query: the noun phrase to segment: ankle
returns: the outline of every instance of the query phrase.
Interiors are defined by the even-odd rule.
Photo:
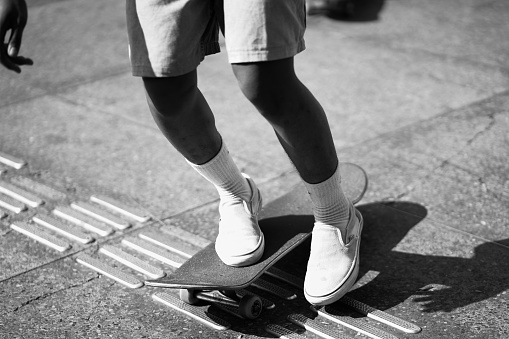
[[[316,223],[331,226],[338,228],[342,231],[346,230],[350,215],[350,202],[346,197],[341,187],[341,176],[340,178],[339,167],[331,177],[323,182],[316,184],[305,183],[307,189],[313,204],[313,210]]]

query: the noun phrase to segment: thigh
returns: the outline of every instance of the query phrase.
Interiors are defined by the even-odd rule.
[[[224,31],[227,51],[230,63],[240,63],[266,61],[288,58],[293,56],[305,49],[304,36],[306,21],[305,0],[224,0],[224,18],[225,26]]]
[[[188,73],[197,67],[205,55],[219,52],[218,35],[218,25],[212,1],[206,0],[126,0],[126,8],[130,58],[134,76],[159,77],[176,76]]]

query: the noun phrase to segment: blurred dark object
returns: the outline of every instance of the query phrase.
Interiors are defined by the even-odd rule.
[[[333,19],[345,21],[375,21],[379,19],[379,14],[383,7],[385,0],[306,0],[307,8],[307,15],[322,15]]]

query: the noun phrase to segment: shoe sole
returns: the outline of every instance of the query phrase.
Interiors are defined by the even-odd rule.
[[[353,269],[352,271],[344,283],[337,289],[331,293],[325,296],[317,297],[308,295],[304,290],[304,294],[307,301],[314,305],[323,306],[331,304],[342,298],[352,288],[356,281],[358,276],[360,259],[359,257],[360,251],[361,235],[363,227],[363,219],[361,214],[356,209],[355,211],[360,221],[360,226],[356,258],[357,258]]]

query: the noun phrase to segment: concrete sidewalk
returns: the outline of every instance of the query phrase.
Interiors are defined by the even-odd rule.
[[[307,50],[295,58],[299,76],[326,109],[341,160],[360,164],[369,173],[370,187],[360,206],[366,221],[361,260],[362,286],[351,294],[367,304],[423,327],[419,334],[393,333],[402,338],[503,338],[509,336],[509,228],[509,41],[509,3],[504,0],[391,0],[385,2],[377,21],[346,21],[320,16],[308,18]],[[235,320],[231,330],[217,332],[152,300],[153,288],[130,289],[77,263],[75,258],[85,252],[143,280],[144,276],[97,253],[103,245],[116,245],[143,232],[158,232],[185,241],[187,248],[198,248],[216,237],[217,201],[215,191],[201,180],[161,135],[148,113],[140,80],[129,75],[123,1],[40,0],[29,3],[29,18],[21,54],[34,59],[35,66],[24,68],[21,76],[0,69],[0,152],[28,162],[19,170],[0,164],[0,182],[20,185],[29,179],[56,191],[45,192],[45,204],[18,214],[0,207],[0,289],[0,337],[19,338],[114,337],[118,338],[219,337],[226,338],[271,337],[263,331],[264,319],[251,322]],[[288,193],[300,181],[270,128],[240,93],[224,52],[207,58],[199,68],[200,86],[216,115],[217,124],[237,163],[258,182],[267,203]],[[60,253],[11,229],[10,225],[79,201],[88,201],[92,195],[104,195],[133,207],[152,218],[84,245],[73,241],[71,249]],[[296,303],[278,300],[276,319],[288,310],[303,312],[308,308],[300,295]],[[147,257],[146,261],[171,273],[172,266]],[[302,336],[314,338],[308,331]]]

